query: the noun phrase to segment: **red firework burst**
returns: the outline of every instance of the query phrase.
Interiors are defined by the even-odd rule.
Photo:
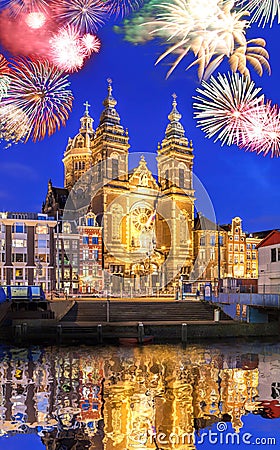
[[[0,55],[0,76],[10,75],[10,70],[8,64],[8,62],[5,57],[1,54]]]

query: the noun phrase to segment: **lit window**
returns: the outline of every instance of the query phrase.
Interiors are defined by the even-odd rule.
[[[16,269],[15,274],[15,278],[18,279],[23,279],[23,269]]]
[[[12,241],[12,246],[15,247],[26,247],[26,240],[14,239]]]
[[[64,239],[63,243],[64,241],[64,249],[69,249],[70,247],[70,241],[68,239]]]
[[[36,229],[36,233],[39,234],[48,234],[48,227],[45,225],[37,225]]]
[[[88,276],[89,274],[89,268],[90,267],[86,266],[84,267],[83,268],[83,276]]]
[[[67,234],[70,234],[71,232],[71,227],[69,222],[67,222],[63,224],[63,232]]]

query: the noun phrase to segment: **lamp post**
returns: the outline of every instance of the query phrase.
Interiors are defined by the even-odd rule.
[[[166,273],[167,269],[165,264],[167,257],[167,250],[165,245],[162,245],[161,248],[161,253],[162,253],[164,257],[163,269],[163,271],[161,267],[161,285],[162,289],[166,286],[167,278]]]
[[[218,293],[220,292],[220,288],[221,270],[221,260],[220,237],[220,230],[219,223],[217,224],[218,232]]]
[[[60,275],[59,258],[59,214],[57,210],[56,215],[56,226],[57,244],[56,248],[57,256],[57,290],[59,293],[60,289]]]

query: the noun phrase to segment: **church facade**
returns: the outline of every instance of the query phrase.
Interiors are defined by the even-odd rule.
[[[108,80],[108,93],[103,103],[104,107],[97,128],[93,129],[93,120],[89,113],[89,106],[87,102],[78,134],[74,138],[70,138],[64,154],[64,188],[56,188],[49,181],[47,197],[43,205],[43,212],[51,216],[59,216],[63,223],[67,222],[72,223],[73,233],[77,233],[77,224],[81,225],[81,218],[90,215],[94,218],[94,225],[102,231],[102,251],[100,257],[104,274],[103,289],[116,292],[127,291],[152,292],[178,288],[179,282],[191,275],[194,259],[194,246],[193,231],[194,227],[193,146],[186,136],[177,107],[176,95],[174,93],[165,133],[157,149],[157,174],[152,174],[143,155],[139,159],[138,166],[129,171],[129,133],[123,126],[116,108],[117,102],[113,96],[111,80]],[[90,258],[83,261],[80,273],[90,273]],[[96,285],[96,280],[92,279],[92,286],[87,286],[87,290]],[[85,292],[85,286],[80,289]]]

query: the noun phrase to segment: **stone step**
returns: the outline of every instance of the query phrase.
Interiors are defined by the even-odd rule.
[[[203,321],[212,321],[214,317],[214,307],[208,304],[200,302],[185,301],[187,302],[154,302],[150,303],[144,302],[110,302],[109,308],[110,312],[110,322],[119,322],[120,320],[126,322],[151,321],[192,321],[196,320]],[[108,304],[105,302],[98,302],[76,302],[73,306],[61,320],[63,322],[104,322],[107,318],[107,310]],[[221,311],[220,316],[221,320],[231,319]]]

